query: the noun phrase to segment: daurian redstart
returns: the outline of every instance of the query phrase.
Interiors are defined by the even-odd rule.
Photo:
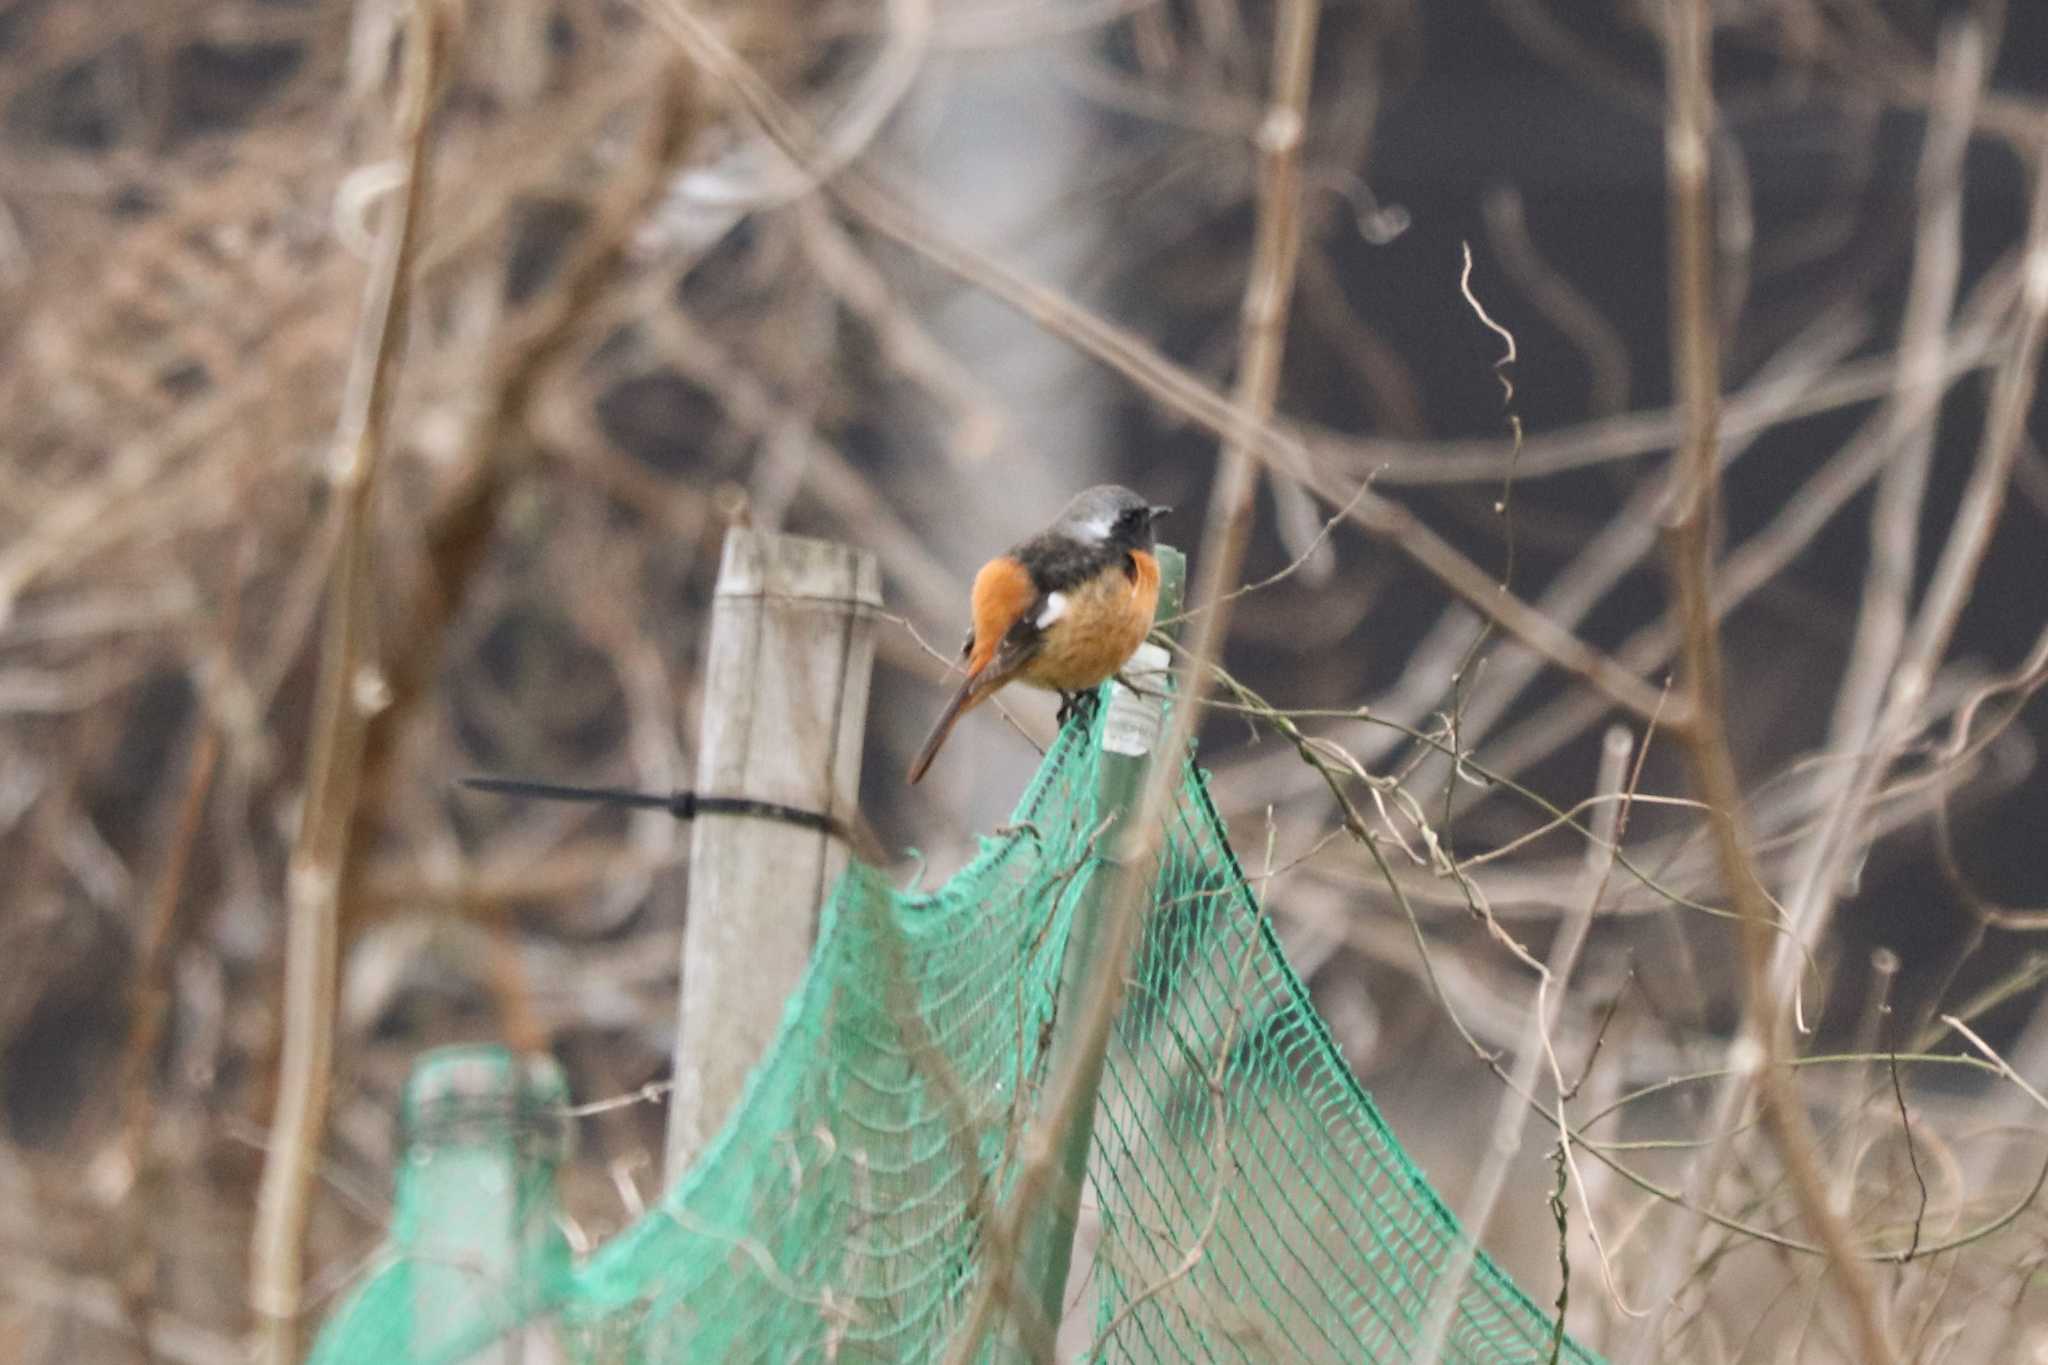
[[[911,784],[921,780],[959,717],[1010,682],[1017,681],[1063,694],[1062,718],[1082,695],[1117,673],[1148,635],[1156,607],[1161,574],[1154,553],[1154,523],[1171,509],[1153,506],[1130,489],[1103,484],[1080,492],[1047,530],[989,561],[976,575],[971,592],[971,626],[962,652],[966,675],[908,771]]]

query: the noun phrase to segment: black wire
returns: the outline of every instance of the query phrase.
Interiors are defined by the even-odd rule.
[[[474,776],[457,779],[460,786],[507,796],[630,806],[635,808],[664,810],[678,820],[688,821],[701,814],[749,816],[781,822],[843,838],[845,833],[838,821],[826,814],[770,801],[730,796],[704,795],[683,789],[666,795],[618,788],[580,786],[523,779]]]

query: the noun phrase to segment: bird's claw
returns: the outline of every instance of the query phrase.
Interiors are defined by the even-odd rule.
[[[1060,692],[1062,703],[1056,715],[1056,723],[1063,728],[1072,719],[1079,718],[1085,723],[1092,720],[1099,704],[1099,693],[1093,689],[1074,692]]]

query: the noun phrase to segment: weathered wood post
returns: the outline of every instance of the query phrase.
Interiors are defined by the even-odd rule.
[[[712,612],[695,791],[699,796],[744,796],[850,821],[856,808],[881,578],[872,554],[832,543],[735,527],[727,536]],[[751,1069],[762,1058],[807,963],[822,902],[846,864],[844,841],[817,830],[757,816],[699,812],[692,830],[678,1032],[667,1148],[667,1176],[679,1175],[730,1115]]]

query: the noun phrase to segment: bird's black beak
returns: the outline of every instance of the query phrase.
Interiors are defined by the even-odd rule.
[[[1169,515],[1174,509],[1169,506],[1153,506],[1148,509],[1149,521],[1155,523]]]

